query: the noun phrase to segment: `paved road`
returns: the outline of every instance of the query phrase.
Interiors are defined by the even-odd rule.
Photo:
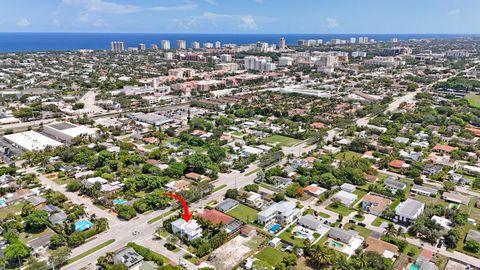
[[[106,212],[107,211],[101,209],[92,203],[91,199],[87,197],[81,196],[76,193],[68,192],[65,186],[60,185],[40,173],[38,173],[36,168],[28,168],[25,172],[35,174],[44,186],[47,186],[56,191],[60,192],[65,195],[68,199],[74,203],[78,204],[82,204],[85,206],[87,213],[91,214],[95,214],[98,218],[106,218],[111,226],[113,226],[119,223],[122,223],[114,214]]]
[[[100,107],[96,105],[95,106],[95,101],[96,95],[95,91],[91,90],[91,91],[86,92],[84,96],[78,100],[82,103],[84,103],[84,109],[88,110],[90,112],[87,114],[100,114],[105,112],[105,110]]]

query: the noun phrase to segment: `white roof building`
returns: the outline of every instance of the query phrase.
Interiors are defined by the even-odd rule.
[[[171,223],[173,233],[175,234],[179,234],[183,237],[184,237],[189,241],[193,240],[202,236],[202,231],[203,231],[201,227],[197,222],[196,220],[192,219],[190,219],[187,223],[184,219],[180,218]]]
[[[340,202],[346,206],[350,206],[358,197],[356,194],[350,193],[343,190],[341,190],[334,195],[333,198],[340,200]]]
[[[63,144],[39,133],[34,131],[26,131],[24,132],[12,134],[6,135],[5,134],[4,138],[11,143],[16,145],[28,151],[42,151],[49,147],[55,147],[62,146]]]
[[[65,122],[58,122],[50,124],[44,126],[44,132],[51,136],[60,140],[65,141],[69,143],[76,137],[81,136],[91,136],[96,135],[97,128],[91,128],[84,126],[76,125],[71,123]]]

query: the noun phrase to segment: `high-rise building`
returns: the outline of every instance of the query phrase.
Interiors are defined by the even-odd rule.
[[[215,47],[216,49],[220,49],[221,47],[221,42],[220,41],[216,41],[215,43]]]
[[[222,54],[220,57],[220,61],[223,62],[231,62],[232,60],[232,55],[228,54]]]
[[[265,57],[248,56],[244,58],[244,61],[245,69],[250,70],[254,70],[263,72],[266,71],[266,72],[273,71],[276,69],[276,65],[273,63],[271,63],[271,59],[266,57]]]
[[[153,50],[158,50],[158,45],[154,43],[150,45],[150,48]]]
[[[209,42],[207,42],[203,44],[203,47],[209,49],[213,48],[214,44]]]
[[[140,43],[138,46],[138,50],[141,51],[145,51],[146,49],[146,45],[144,43]]]
[[[161,43],[161,48],[164,50],[170,50],[171,46],[170,45],[170,40],[162,40]]]
[[[358,39],[358,43],[361,44],[365,44],[369,42],[369,38],[367,37],[359,37]]]
[[[283,36],[282,38],[280,38],[278,47],[280,51],[281,50],[285,50],[286,48],[286,40]]]
[[[125,42],[117,41],[112,41],[110,44],[111,47],[111,51],[116,52],[123,52],[125,50],[124,43]]]
[[[177,40],[177,48],[180,49],[186,49],[186,41],[184,40]]]
[[[356,42],[356,38],[355,37],[351,37],[350,39],[350,43],[353,44],[357,43]]]
[[[200,43],[196,41],[195,41],[191,43],[191,48],[194,49],[200,49]]]
[[[398,42],[398,38],[392,38],[391,41],[393,43],[397,43]]]

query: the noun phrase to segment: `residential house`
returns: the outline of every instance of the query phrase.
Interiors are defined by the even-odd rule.
[[[442,194],[442,198],[446,201],[448,202],[460,204],[469,205],[470,201],[470,197],[462,195],[458,193],[446,192],[445,192]]]
[[[467,234],[465,241],[472,240],[479,242],[480,242],[480,231],[475,231],[477,230],[470,229]]]
[[[326,192],[326,189],[323,188],[318,186],[317,184],[312,184],[310,185],[305,187],[304,190],[306,192],[311,195],[315,197],[318,197],[325,192]]]
[[[113,259],[113,263],[116,264],[121,264],[125,265],[128,269],[132,269],[140,266],[144,260],[144,257],[143,257],[136,252],[133,248],[124,248],[119,251],[114,255]]]
[[[434,146],[432,150],[434,151],[446,155],[444,154],[449,154],[455,150],[459,149],[456,147],[454,147],[447,145],[438,144]]]
[[[196,220],[192,219],[191,218],[188,222],[181,218],[178,219],[171,223],[173,233],[175,234],[179,234],[180,235],[189,241],[193,240],[197,238],[201,238],[203,230]]]
[[[375,238],[371,236],[370,236],[366,238],[365,242],[366,248],[363,250],[366,252],[375,252],[381,255],[385,258],[394,259],[399,253],[399,248],[395,245]]]
[[[393,192],[395,193],[398,190],[403,190],[405,189],[407,185],[404,183],[398,180],[398,177],[393,176],[389,176],[384,182],[385,187],[389,189]]]
[[[31,249],[33,254],[37,256],[41,256],[45,254],[47,250],[50,243],[50,241],[52,237],[55,233],[53,231],[49,230],[46,233],[39,237],[35,239],[29,241],[27,244],[30,248]]]
[[[66,214],[62,211],[60,212],[55,213],[51,215],[50,215],[48,219],[50,223],[54,225],[63,224],[68,218]]]
[[[328,235],[328,237],[338,241],[340,241],[346,244],[350,244],[353,240],[354,238],[358,237],[358,232],[357,232],[353,230],[344,230],[336,227],[332,227],[329,232]]]
[[[394,140],[394,142],[401,144],[409,144],[407,143],[411,140],[409,138],[401,137],[396,137]]]
[[[234,218],[216,210],[204,210],[198,214],[198,216],[205,220],[207,220],[213,223],[214,224],[223,224],[227,233],[233,233],[238,231],[241,229],[242,223]]]
[[[424,175],[429,176],[436,175],[442,172],[443,171],[443,167],[438,165],[430,164],[426,164],[424,168],[423,173]]]
[[[408,165],[404,160],[392,160],[389,164],[389,166],[395,169],[402,169],[410,167],[409,163]]]
[[[209,177],[193,172],[192,172],[185,174],[185,176],[188,179],[196,181],[209,181],[210,179]]]
[[[340,186],[341,190],[343,190],[343,191],[351,193],[355,191],[356,190],[356,186],[348,183],[345,183]]]
[[[239,204],[239,202],[233,199],[227,198],[216,206],[216,209],[221,212],[224,213],[225,213],[238,206]]]
[[[46,199],[42,197],[38,196],[34,196],[27,198],[26,201],[27,202],[31,204],[37,209],[39,209],[45,206],[46,206]]]
[[[264,202],[261,195],[257,193],[251,191],[249,192],[249,196],[246,200],[246,203],[251,206],[259,209],[260,208],[263,206]]]
[[[350,206],[353,202],[357,200],[358,196],[355,194],[341,190],[332,197],[339,200],[342,204],[346,206]]]
[[[420,152],[409,152],[402,150],[400,150],[399,154],[401,158],[406,159],[404,160],[418,162],[422,160],[422,153]]]
[[[299,217],[301,213],[300,209],[298,209],[294,203],[286,201],[280,201],[282,202],[275,203],[258,213],[257,218],[257,223],[264,225],[274,221],[283,224],[288,224],[292,222]]]
[[[316,231],[322,227],[323,225],[323,223],[314,216],[312,215],[307,215],[303,216],[299,219],[298,224],[306,228],[311,230]]]
[[[270,180],[277,188],[281,188],[286,187],[292,183],[292,179],[287,177],[273,176],[269,178],[271,179]]]
[[[421,195],[425,196],[429,196],[433,197],[437,195],[438,193],[438,189],[431,187],[423,186],[414,184],[411,189],[411,192]]]
[[[395,211],[395,216],[394,221],[402,223],[409,224],[415,221],[421,214],[424,211],[425,205],[424,203],[411,199],[407,199],[407,200],[403,202],[398,205]]]
[[[362,208],[366,211],[373,215],[380,216],[383,212],[392,202],[391,200],[385,197],[369,193],[362,198]]]

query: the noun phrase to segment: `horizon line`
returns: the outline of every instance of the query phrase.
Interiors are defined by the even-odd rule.
[[[170,34],[201,35],[459,35],[480,36],[480,33],[226,33],[212,33],[204,32],[206,33],[183,32],[84,32],[80,31],[78,32],[74,31],[70,32],[62,31],[0,31],[0,34]]]

